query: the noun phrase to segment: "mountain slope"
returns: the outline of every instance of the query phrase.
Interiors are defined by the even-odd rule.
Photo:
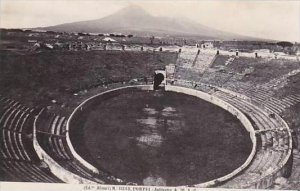
[[[239,35],[221,31],[205,26],[191,20],[179,18],[179,19],[164,17],[156,17],[151,15],[144,10],[139,7],[135,6],[130,6],[121,10],[116,13],[103,18],[94,20],[69,23],[53,26],[41,28],[38,29],[57,31],[64,32],[78,32],[101,33],[114,33],[112,32],[129,34],[129,33],[141,35],[156,35],[187,36],[196,36],[209,38],[216,39],[250,39],[252,38]]]

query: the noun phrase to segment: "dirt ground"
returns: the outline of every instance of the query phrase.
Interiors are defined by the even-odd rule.
[[[158,185],[164,185],[173,186],[194,184],[208,181],[228,174],[243,164],[251,152],[252,144],[249,134],[238,120],[226,111],[209,103],[194,97],[171,92],[159,92],[136,90],[107,99],[98,105],[93,106],[89,112],[85,112],[84,116],[80,117],[76,126],[72,127],[71,137],[76,150],[86,159],[99,168],[107,171],[124,180],[141,184],[148,184],[156,180]]]

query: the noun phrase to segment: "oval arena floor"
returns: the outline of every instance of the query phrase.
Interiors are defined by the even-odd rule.
[[[198,184],[218,178],[230,173],[243,164],[251,153],[252,143],[248,133],[238,119],[225,110],[201,99],[180,93],[160,91],[128,90],[127,92],[110,97],[96,105],[92,105],[90,109],[74,120],[79,122],[72,129],[70,136],[76,151],[97,168],[104,169],[119,178],[142,185],[153,184],[173,186]]]

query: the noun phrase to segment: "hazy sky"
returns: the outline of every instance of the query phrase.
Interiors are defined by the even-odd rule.
[[[141,1],[132,0],[128,1],[124,0],[105,1],[99,0],[0,0],[0,27],[4,28],[33,27],[54,25],[63,23],[93,19],[97,19],[113,13],[131,4],[139,5],[153,15],[158,16],[186,17],[194,20],[202,24],[218,29],[250,36],[281,40],[300,41],[300,1],[293,1],[249,0],[242,0],[236,1],[230,0],[216,1],[218,0],[204,1],[197,0],[191,1],[175,0],[171,1],[165,0],[161,1],[145,0]]]

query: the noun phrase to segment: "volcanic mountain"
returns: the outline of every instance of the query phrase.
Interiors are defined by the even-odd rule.
[[[98,33],[116,33],[131,34],[147,36],[150,35],[167,36],[189,36],[200,37],[206,39],[222,39],[227,40],[234,39],[249,40],[253,40],[256,38],[246,37],[241,35],[225,32],[208,27],[200,24],[194,21],[184,18],[177,18],[161,17],[153,16],[138,6],[131,5],[113,14],[100,19],[85,21],[75,22],[40,28],[38,29],[46,30],[64,32],[75,32]]]

